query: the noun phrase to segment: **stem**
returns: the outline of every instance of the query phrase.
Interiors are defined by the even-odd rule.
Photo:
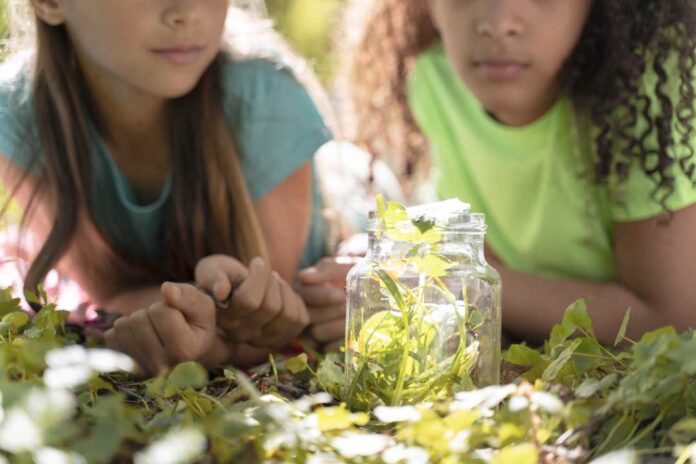
[[[271,365],[274,376],[274,378],[277,384],[279,382],[277,366],[276,366],[273,354],[269,354],[269,361]]]
[[[403,340],[404,344],[400,364],[394,395],[392,399],[392,405],[399,405],[403,388],[405,382],[406,368],[409,355],[409,345],[408,341],[410,337],[410,315],[405,305],[402,309],[402,316],[404,323],[404,335]],[[425,293],[422,287],[424,287],[427,277],[420,273],[419,278],[419,285],[420,289],[418,298],[420,307],[424,305],[424,295]]]
[[[621,417],[619,421],[614,425],[607,436],[597,448],[596,451],[597,454],[601,454],[601,453],[611,440],[616,432],[620,426],[627,418],[627,414],[625,412]]]

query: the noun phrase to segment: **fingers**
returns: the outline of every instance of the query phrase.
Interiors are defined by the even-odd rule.
[[[267,290],[264,299],[259,308],[243,319],[239,320],[238,324],[233,325],[237,328],[229,333],[235,341],[245,342],[258,337],[264,327],[279,316],[283,312],[284,306],[283,293],[281,289],[281,278],[274,272],[272,278],[269,279]]]
[[[131,357],[137,363],[140,370],[145,372],[150,373],[152,368],[141,350],[139,350],[133,334],[127,317],[123,318],[118,318],[111,329],[109,329],[105,335],[105,342],[107,347],[124,353]]]
[[[155,375],[168,366],[168,361],[163,344],[155,330],[149,317],[147,310],[141,309],[132,314],[128,319],[128,324],[135,340],[138,349],[143,356],[145,362],[149,373]]]
[[[342,341],[344,339],[346,326],[345,319],[337,319],[324,323],[311,325],[310,333],[311,337],[322,345],[338,341]]]
[[[312,285],[296,284],[295,289],[299,296],[303,299],[307,306],[312,307],[316,307],[333,306],[341,304],[345,304],[346,296],[345,290],[331,285]]]
[[[232,282],[238,281],[240,278],[245,279],[249,274],[248,269],[241,263],[237,260],[229,256],[223,255],[213,255],[204,258],[199,261],[195,270],[195,278],[197,285],[201,286],[214,294],[217,300],[223,301],[229,298],[232,288]]]
[[[307,308],[311,324],[315,325],[338,319],[345,320],[345,315],[346,309],[345,304],[340,304],[336,305],[315,307],[317,306],[308,306]]]
[[[251,262],[249,268],[249,275],[234,293],[232,296],[230,308],[226,311],[233,311],[233,317],[241,319],[251,314],[260,308],[265,298],[271,276],[271,268],[260,258],[254,258]]]
[[[192,326],[201,330],[210,331],[215,330],[215,305],[210,297],[197,289],[193,285],[166,282],[161,285],[161,293],[165,304],[179,311],[184,317],[188,325]]]
[[[147,312],[153,326],[162,342],[170,360],[175,363],[197,359],[198,355],[196,348],[193,341],[194,337],[191,330],[184,317],[183,313],[162,303],[152,305]]]
[[[299,282],[306,285],[316,285],[326,283],[334,283],[344,287],[347,274],[358,261],[358,258],[350,257],[327,257],[322,259],[314,266],[306,269],[300,272],[297,277]]]
[[[303,302],[294,292],[288,283],[277,277],[281,293],[283,308],[282,313],[262,328],[260,337],[255,340],[248,340],[252,346],[264,346],[276,349],[282,348],[295,339],[302,332],[309,322],[309,316]]]

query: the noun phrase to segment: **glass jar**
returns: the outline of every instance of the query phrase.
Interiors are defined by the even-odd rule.
[[[470,205],[454,200],[407,209],[396,203],[385,204],[378,200],[378,210],[369,219],[369,249],[364,259],[352,269],[347,278],[346,377],[346,402],[354,409],[366,410],[382,404],[391,406],[411,404],[447,398],[455,392],[499,383],[501,348],[501,284],[499,274],[486,261],[484,255],[485,222],[482,214],[470,213]]]

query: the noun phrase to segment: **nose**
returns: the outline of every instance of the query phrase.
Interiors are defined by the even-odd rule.
[[[200,0],[168,0],[165,8],[163,12],[163,20],[165,24],[171,27],[179,27],[189,25],[198,21]]]
[[[502,38],[518,36],[524,32],[524,24],[520,9],[522,1],[517,0],[484,0],[477,18],[477,33],[489,36],[493,38]]]

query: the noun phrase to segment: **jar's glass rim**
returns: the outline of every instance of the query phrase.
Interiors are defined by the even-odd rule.
[[[469,233],[475,234],[480,233],[485,233],[487,229],[484,213],[456,213],[440,215],[434,223],[442,232]],[[376,213],[374,211],[370,213],[367,225],[368,232],[377,232],[385,230],[385,226],[384,221],[376,217]],[[400,222],[393,225],[394,229],[407,230],[415,228],[414,222],[416,222],[420,219],[417,217],[410,220]]]

